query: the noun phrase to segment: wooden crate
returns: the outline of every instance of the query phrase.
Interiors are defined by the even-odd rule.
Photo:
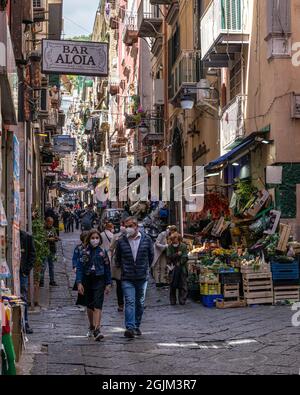
[[[239,284],[235,284],[229,285],[231,284],[225,284],[223,290],[223,294],[225,299],[229,299],[234,298],[239,299],[240,295],[240,286]]]
[[[238,308],[246,307],[247,305],[245,300],[244,299],[240,299],[235,301],[217,300],[216,305],[217,308],[220,309]]]
[[[273,304],[273,290],[272,273],[256,273],[254,274],[243,274],[243,282],[244,296],[248,305],[259,304]]]
[[[290,301],[295,303],[300,301],[300,286],[298,285],[284,285],[286,286],[280,285],[282,286],[274,286],[274,304],[278,303],[279,302]]]
[[[280,238],[279,242],[277,246],[277,250],[282,252],[286,252],[287,250],[287,246],[291,232],[292,228],[291,225],[284,224],[280,224]]]
[[[271,271],[270,264],[262,264],[258,269],[254,269],[254,267],[252,266],[241,266],[241,273],[246,274],[250,274],[271,273]]]

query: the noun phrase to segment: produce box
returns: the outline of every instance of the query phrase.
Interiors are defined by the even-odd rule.
[[[212,295],[221,294],[221,285],[220,283],[214,284],[210,284],[204,283],[200,285],[200,291],[201,295]]]
[[[218,300],[222,300],[223,298],[223,296],[221,295],[210,295],[206,296],[202,296],[202,303],[205,307],[212,308],[216,306],[217,299]]]
[[[262,264],[258,266],[254,265],[242,265],[241,268],[241,273],[245,274],[264,273],[270,273],[271,271],[271,269],[270,264],[269,264],[265,263],[267,264]]]
[[[299,278],[299,264],[298,260],[294,260],[296,261],[290,263],[280,262],[271,262],[271,266],[272,274],[273,281],[280,280],[298,280]]]
[[[242,300],[230,301],[226,301],[221,299],[217,299],[216,303],[216,307],[219,309],[239,308],[240,308],[248,306],[247,305],[245,300],[241,299]]]
[[[241,273],[237,272],[220,272],[219,275],[219,280],[221,284],[238,284],[242,282],[242,277]]]

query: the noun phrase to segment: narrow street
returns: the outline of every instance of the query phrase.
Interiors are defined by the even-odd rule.
[[[32,313],[29,320],[35,334],[29,336],[27,348],[19,367],[23,374],[40,375],[85,375],[96,374],[100,375],[165,374],[191,374],[196,375],[219,374],[299,374],[300,364],[300,330],[291,325],[292,312],[290,307],[279,307],[265,306],[242,309],[219,310],[206,308],[190,300],[185,307],[168,305],[167,290],[158,290],[151,284],[148,291],[145,314],[142,328],[144,337],[131,340],[125,339],[123,335],[123,314],[116,312],[115,287],[106,301],[103,316],[103,332],[106,338],[99,344],[85,337],[87,330],[87,321],[85,313],[75,306],[76,293],[72,291],[74,276],[71,267],[71,256],[79,234],[73,234],[63,234],[56,269],[56,277],[59,287],[43,290],[44,296],[49,292],[48,306],[43,308],[40,313]]]

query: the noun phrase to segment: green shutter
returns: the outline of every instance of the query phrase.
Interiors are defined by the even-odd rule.
[[[224,30],[241,30],[242,25],[241,16],[242,9],[241,5],[241,1],[244,1],[242,0],[221,0],[221,4],[222,10],[221,8],[222,28]]]

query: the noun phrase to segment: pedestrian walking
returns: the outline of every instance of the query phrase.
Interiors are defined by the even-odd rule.
[[[36,258],[36,253],[33,238],[31,235],[21,230],[20,233],[21,258],[20,265],[20,287],[22,299],[25,304],[24,324],[25,322],[25,333],[32,334],[33,332],[29,325],[28,316],[28,297],[29,277],[32,270],[34,266]]]
[[[100,233],[101,235],[102,241],[102,245],[100,246],[108,252],[110,250],[111,244],[114,234],[114,226],[112,223],[108,222],[106,222],[104,226],[104,231]],[[99,227],[100,227],[99,225],[98,229],[99,231]]]
[[[75,208],[77,209],[74,211],[75,222],[76,226],[76,230],[79,230],[80,220],[80,216],[81,210],[79,208]]]
[[[89,233],[88,231],[85,231],[81,233],[80,238],[80,244],[77,245],[73,251],[72,262],[73,271],[76,273],[76,271],[78,263],[82,256],[83,250],[86,246],[86,240]],[[77,291],[77,287],[76,285],[76,289]]]
[[[188,257],[187,246],[182,241],[182,237],[179,233],[175,233],[170,236],[170,244],[167,250],[167,256],[168,266],[170,273],[170,305],[176,305],[177,301],[177,289],[178,291],[178,299],[180,305],[185,305],[187,299],[188,291],[187,282],[188,272],[187,265]]]
[[[112,281],[113,279],[116,283],[116,289],[118,305],[118,312],[123,312],[124,310],[124,296],[122,288],[121,275],[121,268],[116,266],[116,250],[117,242],[121,237],[125,236],[126,230],[124,222],[121,222],[120,231],[119,233],[113,235],[112,241],[111,241],[109,254],[111,267]]]
[[[68,232],[72,232],[73,234],[74,230],[74,222],[75,218],[73,213],[72,210],[69,210],[68,226]]]
[[[64,229],[65,233],[68,233],[69,225],[68,227],[69,223],[69,218],[70,214],[68,209],[66,207],[62,215],[63,225],[64,223]]]
[[[167,256],[168,240],[171,235],[177,231],[177,227],[172,225],[164,231],[159,234],[156,241],[154,245],[154,257],[152,265],[152,269],[153,277],[158,288],[160,287],[169,286],[169,275],[167,265]]]
[[[87,230],[89,230],[88,231],[92,229],[96,220],[97,216],[93,208],[93,206],[94,205],[90,204],[87,209],[81,215],[81,227],[82,231]]]
[[[56,244],[59,239],[57,235],[56,231],[53,225],[54,221],[52,217],[50,217],[46,219],[45,231],[46,230],[47,237],[46,241],[47,241],[50,252],[50,253],[46,259],[44,260],[42,270],[41,269],[40,287],[44,287],[44,277],[47,266],[48,264],[49,270],[50,282],[50,286],[58,286],[58,285],[55,281],[54,266],[54,262],[56,259],[56,255],[57,249]]]
[[[107,254],[100,246],[102,242],[100,233],[96,230],[91,230],[86,240],[86,247],[82,252],[82,257],[78,261],[76,272],[76,281],[78,289],[78,294],[77,305],[86,306],[89,323],[88,337],[94,336],[95,341],[100,341],[104,337],[101,333],[101,324],[102,310],[104,299],[104,295],[109,293],[111,289],[111,275],[110,266]]]
[[[152,263],[154,254],[152,239],[145,234],[141,234],[138,227],[138,222],[135,217],[130,217],[125,220],[126,236],[121,237],[117,242],[116,251],[116,266],[121,268],[121,273],[122,287],[125,298],[125,331],[124,336],[128,338],[133,338],[142,334],[140,327],[144,310],[144,306],[149,274],[149,270]]]

